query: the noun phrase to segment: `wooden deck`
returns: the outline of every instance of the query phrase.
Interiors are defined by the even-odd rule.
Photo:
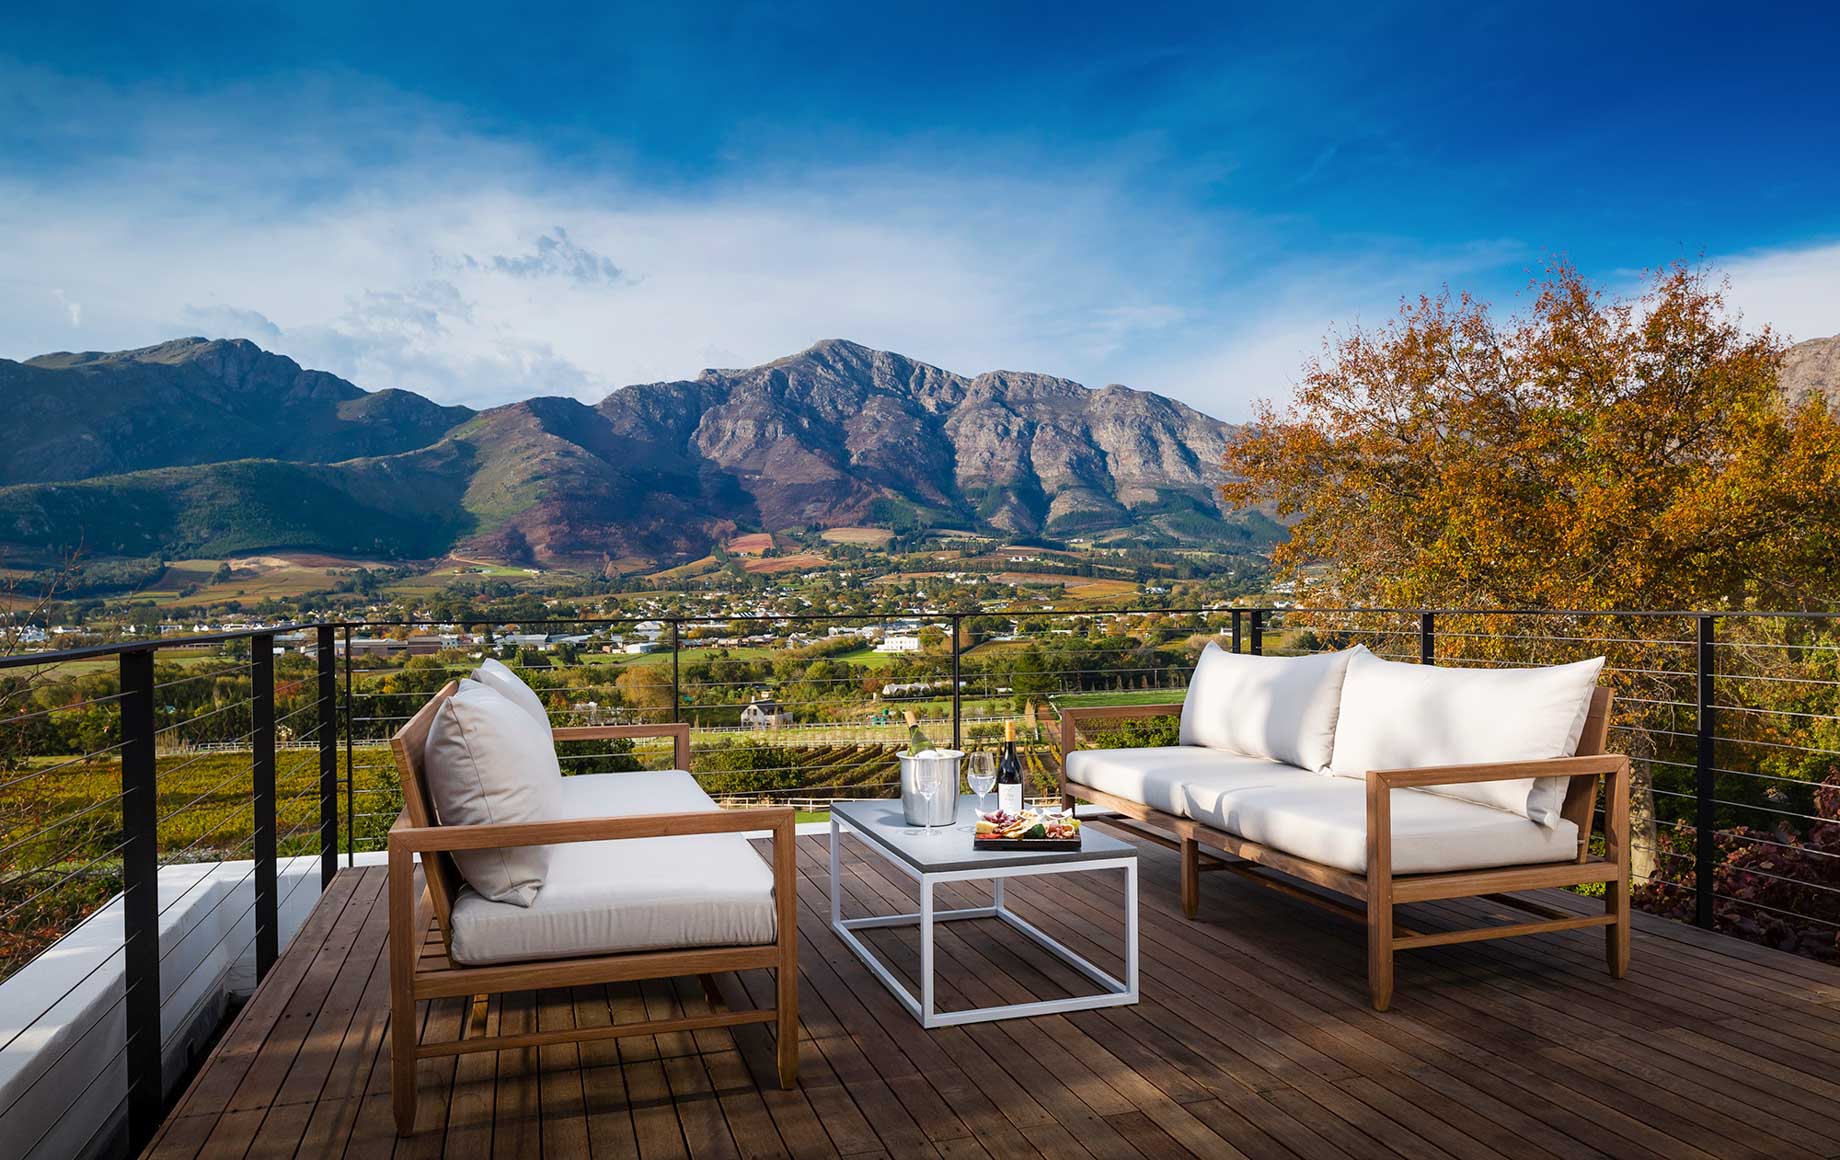
[[[150,1150],[154,1156],[805,1156],[1022,1156],[1477,1157],[1510,1156],[1722,1158],[1840,1155],[1840,970],[1653,918],[1639,922],[1628,980],[1608,979],[1599,931],[1446,947],[1401,955],[1399,990],[1390,1014],[1367,1008],[1363,928],[1225,875],[1206,875],[1200,922],[1179,916],[1174,854],[1143,847],[1143,1003],[1133,1007],[924,1032],[827,930],[826,838],[800,839],[802,1084],[789,1093],[774,1085],[771,1033],[759,1027],[424,1061],[420,1134],[394,1138],[388,1096],[384,871],[346,870],[197,1076]],[[460,999],[426,1009],[426,1032],[452,1039],[466,1017],[489,1030],[548,1028],[702,1010],[704,990],[694,981],[517,995],[474,1012]],[[1074,980],[1017,936],[983,921],[941,928],[942,1003],[1052,995]],[[1116,871],[1012,883],[1010,904],[1101,965],[1117,962],[1119,877]],[[913,906],[906,877],[863,858],[852,841],[846,913]],[[1475,922],[1489,903],[1400,908],[1422,930]],[[736,1006],[772,1001],[770,976],[720,979],[723,999]],[[912,935],[888,931],[881,949],[917,962]],[[1598,903],[1549,892],[1542,900],[1586,912]]]

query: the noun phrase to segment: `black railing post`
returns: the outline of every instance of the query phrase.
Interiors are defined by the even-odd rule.
[[[1424,665],[1435,665],[1435,614],[1429,610],[1420,612],[1419,624],[1420,663]]]
[[[1231,651],[1236,654],[1242,652],[1242,610],[1234,609],[1231,615]]]
[[[1264,609],[1249,609],[1250,633],[1250,653],[1254,655],[1262,655],[1263,644],[1262,640],[1264,625]]]
[[[952,643],[951,648],[951,672],[952,690],[951,703],[952,725],[952,749],[962,749],[961,666],[961,646],[960,635],[962,624],[962,616],[954,613],[951,618]]]
[[[318,752],[319,758],[320,840],[322,890],[330,884],[337,870],[338,838],[338,776],[335,632],[331,625],[320,625],[316,632]]]
[[[1695,902],[1695,920],[1698,926],[1709,928],[1714,925],[1714,871],[1716,858],[1715,809],[1716,785],[1715,765],[1715,619],[1710,613],[1697,616],[1697,704]]]
[[[257,980],[263,980],[278,956],[278,897],[276,831],[276,774],[273,635],[259,634],[251,636],[253,785],[254,828],[255,938]]]
[[[341,628],[344,648],[344,713],[346,816],[346,851],[348,868],[355,866],[355,817],[354,745],[355,721],[353,714],[351,628],[348,623]]]
[[[687,719],[683,712],[681,690],[680,663],[681,655],[680,647],[681,621],[674,620],[670,622],[672,657],[672,714],[669,720],[674,721]]]
[[[151,1140],[162,1117],[163,1099],[158,880],[157,795],[153,654],[149,649],[120,653],[121,791],[124,835],[123,890],[126,1046],[129,1151],[136,1154]]]

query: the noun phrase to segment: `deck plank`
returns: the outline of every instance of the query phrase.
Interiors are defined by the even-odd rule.
[[[1135,1006],[925,1032],[829,930],[828,839],[799,841],[801,1085],[778,1089],[771,1028],[760,1025],[426,1060],[419,1066],[420,1132],[397,1139],[388,1100],[387,904],[381,867],[341,871],[263,987],[232,1023],[149,1147],[159,1157],[824,1157],[1202,1156],[1280,1158],[1737,1157],[1840,1154],[1830,1108],[1840,1096],[1840,970],[1649,916],[1636,916],[1632,972],[1621,982],[1603,972],[1601,932],[1587,931],[1434,948],[1402,955],[1394,1010],[1379,1016],[1366,1006],[1362,928],[1221,875],[1207,879],[1197,921],[1181,916],[1174,854],[1143,843],[1140,901],[1143,1001]],[[583,1026],[773,1002],[770,973],[718,976],[713,998],[695,978],[492,997],[469,1035]],[[981,1004],[1063,993],[1085,981],[996,922],[980,920],[942,926],[934,942],[941,1006]],[[1012,882],[1010,901],[1052,936],[1098,963],[1116,962],[1122,923],[1116,871]],[[913,882],[852,841],[843,849],[845,909],[854,914],[916,908]],[[1430,931],[1511,917],[1498,903],[1462,899],[1402,907],[1402,920]],[[465,998],[426,1004],[416,1015],[424,1040],[454,1039],[476,1014]],[[893,927],[874,936],[899,973],[912,973],[919,957],[914,931]],[[987,902],[983,883],[941,886],[940,907]],[[1599,902],[1553,892],[1549,904],[1584,914]]]

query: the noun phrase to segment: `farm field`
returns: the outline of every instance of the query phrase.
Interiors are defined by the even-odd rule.
[[[887,543],[894,536],[891,530],[869,527],[840,527],[826,530],[820,535],[823,540],[831,543],[872,547],[879,547]]]
[[[1138,586],[1134,581],[1106,578],[1034,572],[1007,571],[987,574],[994,581],[1011,585],[1051,585],[1063,587],[1070,598],[1080,600],[1098,600],[1134,596],[1138,591]],[[877,578],[875,584],[896,584],[919,580],[943,578],[948,570],[929,570],[891,573]]]
[[[738,646],[723,648],[686,646],[680,652],[680,663],[686,665],[699,658],[706,659],[722,656],[735,659],[770,659],[783,655],[783,650],[760,646]],[[668,645],[659,651],[645,654],[605,653],[582,653],[579,659],[583,664],[610,666],[641,666],[662,664],[668,666],[671,662],[671,652]]]
[[[33,671],[47,679],[75,676],[95,672],[118,672],[121,663],[117,657],[102,657],[63,662]],[[191,650],[168,648],[159,652],[159,660],[163,663],[173,663],[188,667],[207,663],[222,662],[225,658],[221,653],[214,651]]]
[[[670,581],[692,579],[716,570],[721,565],[713,555],[708,555],[685,564],[651,573],[648,578],[657,581]]]
[[[743,563],[744,570],[752,574],[774,575],[787,572],[808,570],[827,566],[830,562],[823,556],[808,551],[787,556],[758,558],[750,558]]]
[[[770,533],[761,532],[738,536],[726,545],[728,551],[732,554],[746,556],[757,556],[774,547],[774,539]]]
[[[374,562],[341,559],[314,554],[233,557],[226,560],[188,559],[171,561],[159,580],[135,595],[161,606],[218,604],[234,600],[253,603],[268,599],[289,599],[334,587],[343,577],[360,567],[372,566]],[[232,569],[232,575],[221,583],[211,580],[220,566],[226,564]]]

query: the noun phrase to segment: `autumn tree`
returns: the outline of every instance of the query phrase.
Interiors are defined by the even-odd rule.
[[[1806,607],[1830,603],[1837,594],[1835,550],[1840,531],[1840,426],[1818,396],[1790,406],[1776,388],[1782,345],[1768,330],[1747,334],[1705,273],[1679,265],[1653,273],[1637,298],[1613,298],[1563,264],[1534,285],[1531,312],[1503,321],[1469,295],[1441,294],[1404,305],[1390,325],[1330,338],[1287,410],[1266,404],[1226,455],[1225,499],[1236,506],[1272,505],[1292,526],[1274,561],[1283,572],[1322,564],[1327,593],[1344,603],[1379,606],[1634,608]]]
[[[1359,641],[1398,656],[1410,619],[1330,611],[1339,607],[1582,610],[1582,616],[1439,615],[1437,653],[1443,661],[1546,664],[1604,652],[1619,693],[1618,745],[1635,756],[1638,900],[1660,912],[1692,911],[1695,784],[1695,625],[1674,616],[1614,615],[1610,610],[1825,610],[1840,596],[1840,427],[1825,398],[1785,399],[1776,380],[1783,344],[1766,329],[1748,334],[1705,272],[1678,265],[1652,273],[1634,298],[1614,298],[1561,263],[1533,286],[1529,311],[1503,320],[1470,296],[1446,293],[1405,304],[1389,325],[1331,337],[1288,408],[1266,405],[1227,453],[1225,498],[1235,506],[1269,505],[1292,526],[1273,563],[1299,583],[1293,622],[1332,646]],[[1722,929],[1804,952],[1840,958],[1840,896],[1829,864],[1840,855],[1840,772],[1831,765],[1840,638],[1826,620],[1730,617],[1718,623],[1718,703],[1734,707],[1719,722],[1717,921]]]
[[[673,710],[673,683],[670,675],[655,665],[638,663],[625,666],[616,679],[616,686],[626,705],[643,710]]]

